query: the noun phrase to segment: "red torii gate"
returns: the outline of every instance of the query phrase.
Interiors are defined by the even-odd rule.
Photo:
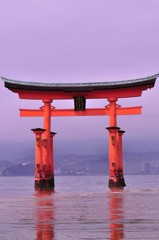
[[[44,117],[44,124],[43,128],[32,129],[36,137],[36,144],[35,175],[35,188],[46,189],[44,188],[54,189],[54,170],[53,147],[53,137],[57,134],[51,131],[51,117],[70,116],[102,116],[109,115],[109,127],[107,127],[109,135],[109,163],[110,168],[109,185],[110,188],[115,187],[125,187],[125,182],[123,172],[122,141],[122,136],[125,131],[122,131],[117,125],[117,115],[124,115],[141,114],[141,106],[131,107],[124,108],[117,104],[118,98],[124,98],[137,97],[141,96],[143,90],[154,87],[156,79],[159,75],[157,74],[149,77],[131,80],[114,82],[75,83],[47,83],[25,82],[12,80],[2,77],[6,87],[13,92],[18,94],[20,99],[43,100],[44,106],[39,109],[20,109],[20,117]],[[53,100],[60,100],[63,99],[74,99],[74,109],[56,109],[50,105]],[[109,103],[105,108],[94,108],[86,109],[86,99],[107,99]]]

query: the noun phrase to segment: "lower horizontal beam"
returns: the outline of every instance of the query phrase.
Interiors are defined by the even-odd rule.
[[[74,111],[74,109],[52,109],[51,112],[51,116],[55,117],[78,116],[102,116],[109,115],[109,108],[93,108],[91,109],[87,109],[84,111]],[[42,109],[20,109],[20,116],[23,117],[43,117],[44,115],[44,110]],[[142,108],[141,106],[137,106],[137,107],[117,108],[116,111],[117,109],[117,115],[136,115],[141,114],[141,110]]]

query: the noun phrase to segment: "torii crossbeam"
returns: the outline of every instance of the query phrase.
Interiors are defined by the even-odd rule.
[[[132,80],[113,82],[78,83],[38,83],[26,82],[11,80],[6,78],[2,78],[5,84],[5,87],[15,93],[18,93],[20,99],[42,100],[44,106],[39,109],[20,109],[20,117],[44,117],[44,123],[43,128],[31,129],[35,133],[36,139],[35,180],[35,188],[45,189],[48,188],[54,189],[54,172],[53,149],[53,137],[57,134],[51,131],[51,117],[78,116],[109,116],[109,127],[107,127],[109,135],[109,163],[110,170],[109,183],[109,187],[125,187],[125,182],[123,172],[122,143],[122,136],[124,132],[117,125],[117,115],[124,115],[141,114],[141,106],[123,108],[117,104],[117,100],[120,98],[141,97],[142,92],[154,86],[156,79],[159,75],[157,74],[149,77],[136,79]],[[62,99],[72,99],[74,102],[74,109],[57,109],[51,106],[52,100],[60,100]],[[107,99],[109,103],[105,108],[87,108],[86,103],[86,99]]]
[[[84,111],[76,111],[73,109],[51,109],[51,116],[54,117],[61,117],[82,116],[101,116],[110,115],[110,109],[106,108],[89,108],[91,109],[87,109]],[[132,115],[141,114],[141,112],[142,106],[139,106],[135,107],[127,107],[125,108],[121,107],[117,107],[116,110],[116,114],[119,115]],[[23,117],[44,117],[44,109],[20,109],[20,116]]]

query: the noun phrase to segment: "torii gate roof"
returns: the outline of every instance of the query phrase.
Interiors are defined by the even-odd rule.
[[[18,81],[9,79],[2,77],[2,79],[5,83],[5,87],[14,92],[18,93],[20,98],[27,99],[41,99],[45,98],[60,99],[69,99],[75,96],[85,96],[88,98],[105,98],[113,96],[116,97],[130,97],[141,96],[142,91],[154,87],[155,82],[159,74],[157,74],[152,76],[141,78],[130,80],[119,81],[107,82],[99,82],[77,83],[48,83],[30,82]]]
[[[155,81],[159,74],[157,74],[152,76],[130,80],[119,81],[107,82],[97,82],[77,83],[50,83],[30,82],[18,81],[9,79],[2,77],[2,79],[5,83],[5,87],[9,88],[10,89],[16,89],[31,90],[35,90],[40,91],[38,90],[47,91],[74,91],[87,91],[100,90],[111,89],[126,88],[140,86],[148,85],[150,88],[154,87]]]

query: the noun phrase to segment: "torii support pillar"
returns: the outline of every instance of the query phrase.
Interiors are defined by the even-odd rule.
[[[118,132],[118,144],[119,160],[119,176],[121,184],[123,187],[126,186],[124,178],[123,167],[123,157],[122,142],[122,137],[125,132],[126,131],[120,130]]]
[[[122,156],[122,144],[121,137],[122,135],[119,136],[119,127],[108,127],[107,129],[109,133],[109,167],[110,169],[109,182],[108,184],[109,188],[121,188],[126,186],[123,175],[123,171]]]
[[[47,130],[39,128],[34,128],[36,129],[30,129],[34,132],[36,140],[35,145],[35,186],[34,184],[35,188],[35,189],[39,189],[43,188],[45,180],[44,177],[43,168],[43,164],[42,147],[42,134]]]
[[[54,189],[55,185],[54,176],[54,157],[53,144],[53,140],[54,136],[58,133],[52,132],[50,134],[50,160],[49,164],[50,174],[49,187]]]
[[[46,141],[43,140],[43,135],[46,130],[44,129],[38,128],[34,128],[36,129],[31,129],[35,134],[36,139],[35,158],[35,189],[47,190],[48,189],[54,189],[55,185],[54,182],[54,167],[53,148],[53,137],[54,137],[56,133],[55,132],[51,132],[50,135],[50,157],[46,164],[43,154],[43,148],[45,147]]]

